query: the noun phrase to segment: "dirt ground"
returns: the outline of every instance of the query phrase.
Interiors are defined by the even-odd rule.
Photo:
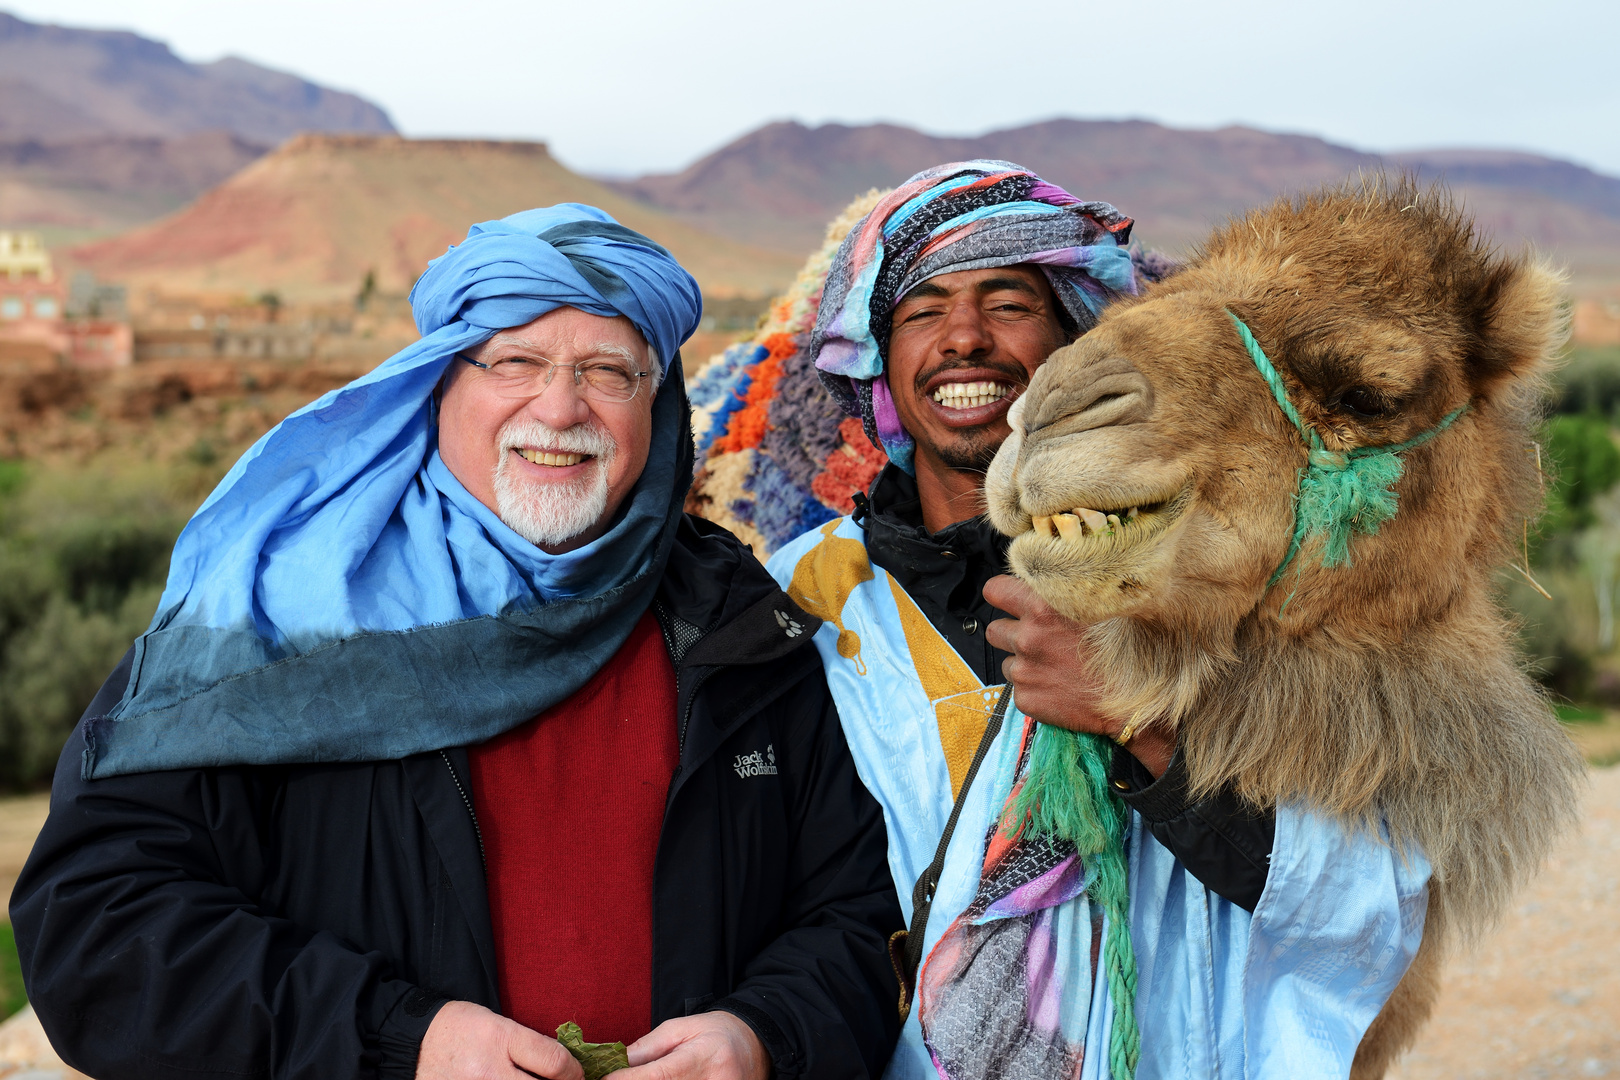
[[[1437,1013],[1412,1052],[1390,1073],[1390,1080],[1525,1080],[1547,1077],[1620,1077],[1620,766],[1594,769],[1581,833],[1562,844],[1539,880],[1523,893],[1502,927],[1471,956],[1453,963],[1446,977]]]
[[[1504,925],[1471,956],[1452,964],[1437,1012],[1415,1049],[1390,1073],[1390,1080],[1526,1080],[1545,1077],[1620,1077],[1620,766],[1594,769],[1582,831],[1561,844],[1541,878],[1523,893]],[[46,811],[44,795],[0,801],[0,885],[7,897]],[[50,1064],[29,1011],[0,1028],[0,1079],[75,1077]]]
[[[9,908],[9,899],[21,869],[47,814],[49,798],[47,793],[0,800],[0,897],[4,902],[0,907]],[[0,921],[9,921],[9,913],[0,909]]]

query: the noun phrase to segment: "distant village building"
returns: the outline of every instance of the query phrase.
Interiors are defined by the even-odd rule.
[[[130,325],[122,316],[122,294],[117,292],[118,310],[103,316],[98,307],[69,319],[68,291],[55,272],[49,254],[38,233],[0,231],[0,359],[31,366],[54,362],[85,368],[109,368],[129,365],[133,359],[133,337]]]
[[[54,273],[48,253],[37,234],[0,232],[0,339],[10,343],[40,346],[59,356],[67,352],[64,324],[65,289]]]

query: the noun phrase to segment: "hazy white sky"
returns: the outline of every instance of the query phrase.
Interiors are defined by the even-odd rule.
[[[826,0],[785,4],[716,0],[439,0],[0,0],[0,6],[31,20],[139,31],[195,61],[233,54],[361,94],[385,107],[405,134],[543,138],[560,159],[581,170],[626,174],[676,169],[764,121],[791,118],[808,122],[889,120],[944,134],[973,133],[1051,117],[1146,118],[1189,128],[1239,123],[1316,135],[1370,150],[1465,146],[1525,149],[1571,159],[1620,176],[1620,3],[1615,0],[1319,0],[1171,0],[1019,5],[975,0]]]

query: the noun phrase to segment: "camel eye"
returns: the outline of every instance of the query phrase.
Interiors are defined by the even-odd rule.
[[[1368,387],[1352,387],[1340,396],[1338,404],[1339,408],[1357,418],[1368,419],[1383,415],[1387,411],[1383,402]]]

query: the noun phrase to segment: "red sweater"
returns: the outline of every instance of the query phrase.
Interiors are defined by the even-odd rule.
[[[504,1014],[547,1036],[567,1020],[579,1023],[588,1042],[631,1041],[650,1031],[653,874],[667,791],[678,761],[675,674],[656,620],[648,612],[610,662],[577,693],[526,723],[470,751],[474,803],[484,844],[490,908],[497,951],[499,989]]]

